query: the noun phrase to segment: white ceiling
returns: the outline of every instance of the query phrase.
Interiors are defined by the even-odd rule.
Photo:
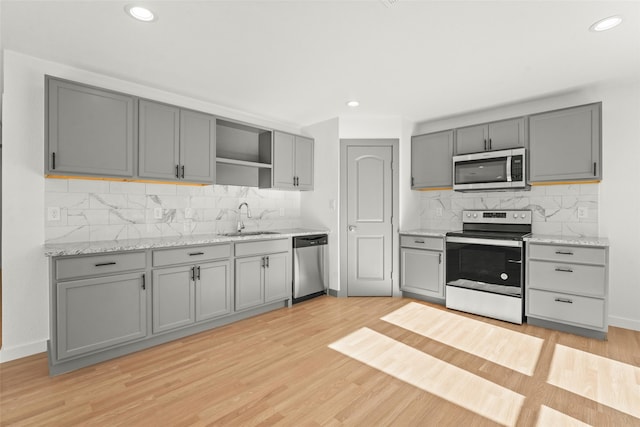
[[[272,119],[303,126],[338,116],[400,116],[413,121],[428,120],[556,94],[601,82],[640,78],[640,1],[420,1],[400,0],[389,8],[382,0],[348,1],[145,1],[160,17],[155,23],[140,23],[125,15],[123,1],[5,1],[1,1],[2,47],[173,92]],[[625,19],[620,27],[600,34],[587,31],[592,22],[617,13]],[[356,111],[345,106],[347,99],[358,99],[362,104]]]

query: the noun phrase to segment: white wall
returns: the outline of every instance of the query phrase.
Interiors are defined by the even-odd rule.
[[[46,74],[161,101],[267,127],[300,134],[300,129],[284,124],[166,92],[9,51],[5,51],[4,64],[5,86],[3,116],[3,178],[2,182],[3,212],[2,238],[3,256],[3,282],[2,311],[3,345],[0,351],[0,362],[11,360],[39,352],[45,351],[49,332],[48,260],[43,255],[45,213],[44,142],[44,78]]]
[[[445,119],[417,124],[414,129],[414,134],[426,133],[456,127],[594,102],[602,101],[603,163],[603,177],[599,191],[598,233],[610,239],[610,294],[609,317],[611,325],[640,330],[640,279],[637,272],[637,246],[640,239],[640,224],[637,219],[640,206],[640,168],[638,164],[640,157],[640,82],[636,81],[603,86],[594,86],[562,95]]]
[[[315,139],[314,148],[314,192],[301,192],[300,199],[300,212],[306,223],[330,229],[328,248],[329,278],[329,289],[340,290],[340,274],[339,270],[340,262],[339,227],[340,192],[339,161],[339,118],[334,118],[329,120],[306,127],[302,130]]]

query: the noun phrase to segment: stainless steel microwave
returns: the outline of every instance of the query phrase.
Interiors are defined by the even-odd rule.
[[[525,148],[510,149],[466,154],[453,157],[453,190],[458,191],[485,191],[508,190],[528,189],[527,176],[527,157]]]

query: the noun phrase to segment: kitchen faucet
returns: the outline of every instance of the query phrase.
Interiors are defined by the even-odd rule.
[[[246,206],[247,214],[247,218],[251,218],[251,214],[248,203],[244,202],[239,205],[238,210],[238,216],[237,231],[240,232],[245,228],[245,226],[242,220],[241,215],[241,211],[243,206]]]

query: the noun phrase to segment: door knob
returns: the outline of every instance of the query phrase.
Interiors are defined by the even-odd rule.
[[[352,225],[351,224],[348,228],[349,231],[351,232],[355,231],[357,227]]]

